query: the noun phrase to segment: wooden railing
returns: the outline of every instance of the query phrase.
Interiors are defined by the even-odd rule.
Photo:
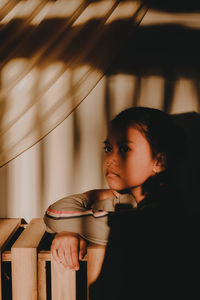
[[[26,224],[23,219],[0,219],[0,273],[1,277],[0,284],[0,300],[78,300],[78,295],[80,299],[89,299],[88,290],[90,284],[96,280],[100,272],[105,252],[105,247],[90,245],[87,250],[87,256],[81,263],[80,271],[75,271],[66,269],[61,265],[57,263],[51,258],[50,247],[52,236],[45,232],[45,225],[42,219],[32,219],[30,223]]]

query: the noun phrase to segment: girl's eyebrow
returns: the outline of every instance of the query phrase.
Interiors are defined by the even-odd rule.
[[[124,144],[133,143],[134,145],[134,141],[127,140],[123,140],[118,143],[119,144]],[[110,140],[106,140],[102,143],[106,144],[110,144],[110,145],[112,144],[108,141]]]
[[[106,140],[102,143],[107,144],[112,144],[107,140]]]
[[[127,140],[123,140],[119,142],[123,144],[124,143],[134,143],[134,141]]]

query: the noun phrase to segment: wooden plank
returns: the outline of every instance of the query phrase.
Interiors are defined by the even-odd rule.
[[[11,249],[12,261],[12,290],[13,300],[37,300],[37,248],[40,241],[45,231],[45,225],[42,219],[33,219],[14,244]]]
[[[89,300],[89,288],[92,283],[95,282],[100,274],[105,256],[106,246],[94,245],[90,245],[87,249],[87,299]]]
[[[11,251],[4,251],[2,254],[2,262],[11,262],[12,258],[11,253]]]
[[[51,261],[52,257],[51,255],[51,251],[49,250],[41,250],[38,254],[38,259],[42,261]],[[86,254],[83,259],[80,260],[82,261],[87,261],[87,256]],[[8,254],[9,255],[9,253],[7,253],[6,257],[5,255],[5,260]],[[9,256],[7,257],[9,258]]]
[[[38,253],[38,259],[41,261],[51,261],[51,252],[47,250],[48,251],[42,250]]]
[[[21,223],[21,219],[0,219],[0,300],[2,300],[2,295],[1,278],[2,278],[1,271],[1,259],[3,250],[6,245],[6,244],[10,239],[12,236],[16,231],[20,225]]]
[[[46,261],[38,259],[38,300],[46,300],[47,295],[46,292]]]
[[[52,293],[52,300],[76,300],[76,271],[72,270],[66,269],[60,264],[59,264],[52,259],[51,264],[51,273]]]
[[[6,243],[16,231],[20,225],[21,223],[21,219],[0,219],[0,250],[2,251]]]

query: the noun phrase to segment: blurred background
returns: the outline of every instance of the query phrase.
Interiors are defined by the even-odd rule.
[[[129,0],[125,1],[105,0],[94,1],[72,0],[28,0],[18,1],[1,0],[0,5],[0,164],[0,217],[20,217],[28,221],[33,218],[43,216],[45,209],[53,202],[68,195],[106,186],[102,171],[103,143],[106,136],[107,122],[123,109],[133,106],[145,106],[157,108],[172,114],[200,111],[200,17],[200,2],[192,0],[186,2],[177,0],[159,1],[142,1]]]

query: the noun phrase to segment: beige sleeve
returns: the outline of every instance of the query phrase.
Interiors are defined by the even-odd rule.
[[[110,231],[110,228],[108,224],[108,217],[110,212],[114,212],[116,204],[130,204],[134,209],[135,205],[135,199],[130,194],[122,195],[117,198],[115,197],[104,200],[98,200],[93,203],[91,207],[89,207],[89,200],[85,194],[78,194],[69,196],[58,201],[51,205],[47,210],[44,217],[44,221],[47,227],[46,228],[47,231],[53,233],[58,233],[64,231],[68,231],[73,232],[78,234],[90,242],[103,245],[107,244]]]

